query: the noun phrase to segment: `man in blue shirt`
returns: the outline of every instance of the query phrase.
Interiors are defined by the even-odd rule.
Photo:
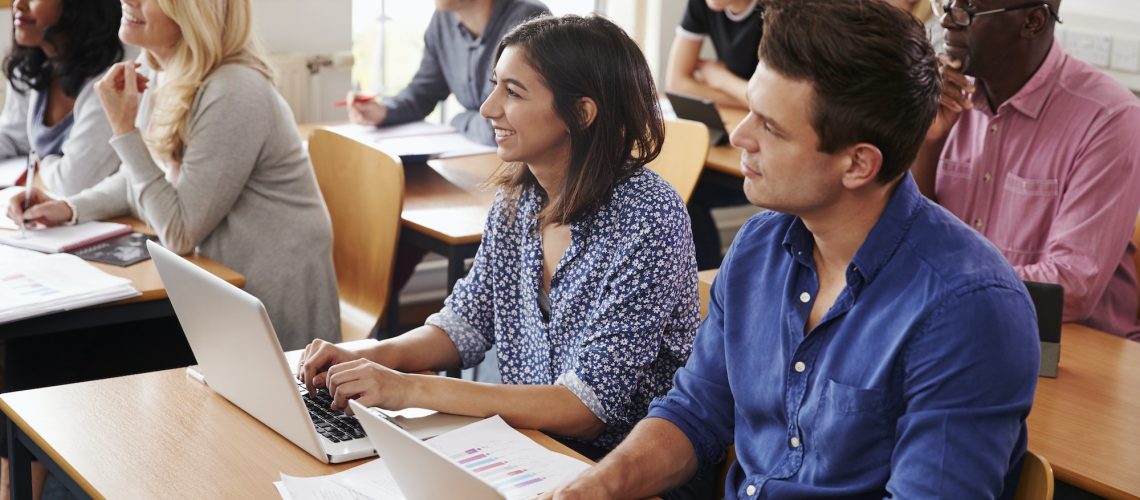
[[[726,477],[726,495],[741,498],[999,498],[1013,495],[1026,445],[1025,421],[1034,395],[1039,353],[1034,308],[1019,278],[996,249],[946,211],[924,198],[907,172],[938,105],[939,85],[934,55],[921,25],[906,13],[873,0],[783,0],[767,7],[758,68],[748,86],[749,114],[732,135],[732,143],[743,149],[744,190],[752,203],[772,209],[751,219],[740,231],[714,283],[708,314],[697,335],[692,356],[674,378],[674,389],[653,404],[648,415],[604,461],[550,496],[557,498],[634,498],[669,490],[723,456],[726,446],[734,443],[738,459]]]
[[[479,108],[492,89],[490,82],[492,63],[498,44],[504,35],[526,20],[550,12],[539,0],[436,0],[436,10],[425,33],[423,55],[419,69],[407,87],[397,95],[378,102],[372,101],[361,102],[349,94],[349,118],[356,123],[378,125],[393,125],[422,120],[442,101],[452,94],[465,109],[451,119],[451,125],[474,141],[494,145],[494,134],[489,122],[479,114]]]

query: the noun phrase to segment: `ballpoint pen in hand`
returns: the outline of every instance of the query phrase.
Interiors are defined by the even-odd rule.
[[[30,207],[30,201],[32,197],[32,187],[34,179],[36,162],[34,151],[28,153],[25,180],[25,189],[23,203],[23,212],[26,212]],[[23,238],[26,236],[26,220],[24,214],[21,214],[20,221],[20,237]]]

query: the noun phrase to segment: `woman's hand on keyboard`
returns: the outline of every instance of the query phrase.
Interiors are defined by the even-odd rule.
[[[366,407],[379,407],[392,410],[400,410],[410,406],[409,397],[413,392],[410,388],[413,382],[413,377],[365,359],[357,359],[352,361],[334,365],[328,370],[326,381],[330,393],[333,397],[332,408],[351,414],[351,409],[347,403],[349,399],[355,399]]]
[[[311,393],[318,387],[323,387],[327,385],[327,372],[332,366],[342,363],[363,358],[363,354],[323,340],[318,339],[307,345],[302,354],[297,369],[298,379],[305,384],[307,390]]]

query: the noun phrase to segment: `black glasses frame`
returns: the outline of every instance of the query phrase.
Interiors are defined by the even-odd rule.
[[[964,28],[970,26],[976,17],[1000,13],[1041,7],[1045,7],[1049,13],[1059,24],[1064,24],[1059,15],[1047,2],[1036,1],[999,9],[995,9],[983,11],[979,11],[966,7],[954,6],[955,0],[948,0],[941,2],[938,0],[930,0],[936,14],[940,16],[949,15],[951,21],[955,24]]]

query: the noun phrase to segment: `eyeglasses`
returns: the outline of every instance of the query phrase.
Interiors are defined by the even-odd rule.
[[[955,5],[955,0],[948,0],[943,2],[939,0],[930,0],[935,14],[940,18],[948,14],[951,21],[958,26],[965,28],[970,26],[975,18],[981,16],[1000,13],[1041,7],[1045,7],[1058,24],[1064,22],[1048,3],[1039,1],[1016,5],[1009,7],[978,12],[972,8],[959,6]]]

